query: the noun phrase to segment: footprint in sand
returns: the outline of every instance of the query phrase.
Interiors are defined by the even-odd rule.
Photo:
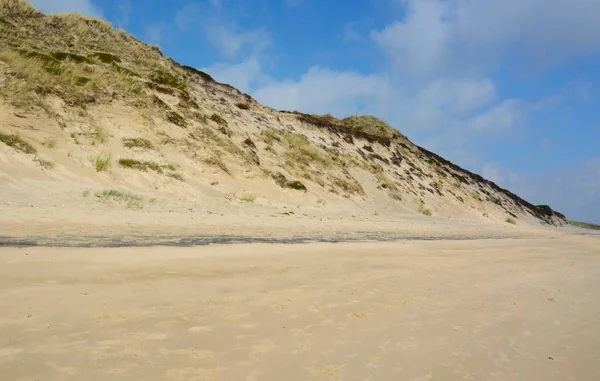
[[[370,314],[365,312],[359,311],[357,312],[353,312],[348,315],[351,317],[353,317],[359,319],[365,319],[369,317],[370,315]]]

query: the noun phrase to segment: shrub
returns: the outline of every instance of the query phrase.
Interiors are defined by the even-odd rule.
[[[95,156],[91,158],[91,161],[97,172],[107,171],[109,168],[111,164],[112,159],[110,154],[103,153]]]
[[[186,122],[183,116],[182,116],[178,113],[174,111],[168,111],[166,115],[168,120],[172,123],[181,127],[185,127],[186,126]]]
[[[128,168],[135,169],[146,172],[146,171],[150,170],[154,171],[158,173],[162,173],[162,166],[157,163],[149,161],[141,161],[133,159],[119,159],[118,164],[122,167]]]
[[[185,90],[185,85],[181,82],[179,80],[176,76],[163,70],[158,70],[152,74],[150,78],[153,82],[182,90]]]
[[[153,149],[154,149],[152,142],[147,139],[143,138],[124,138],[122,139],[124,147],[131,148]]]
[[[50,170],[55,168],[55,163],[51,161],[43,159],[44,158],[37,157],[35,160],[43,169]]]
[[[51,149],[55,148],[57,144],[57,141],[55,137],[49,137],[43,144],[47,147]]]
[[[509,217],[510,218],[508,218],[504,221],[510,224],[516,225],[517,223],[518,222],[514,219]]]
[[[249,192],[245,194],[239,199],[241,200],[248,203],[254,203],[256,199],[256,195],[250,192]]]
[[[376,174],[375,175],[376,179],[378,180],[382,188],[389,189],[394,189],[396,186],[394,182],[383,173],[381,172]]]
[[[131,209],[140,209],[143,205],[143,197],[127,192],[112,189],[108,189],[101,192],[98,192],[94,195],[98,198],[102,200],[111,200],[120,203],[126,204],[127,207]]]
[[[292,181],[287,183],[287,187],[293,189],[297,190],[306,191],[307,189],[305,185],[302,182],[298,181]]]
[[[26,141],[18,134],[8,134],[0,133],[0,141],[1,141],[8,146],[12,147],[18,151],[28,154],[34,154],[38,152],[31,144]]]
[[[121,59],[117,56],[113,54],[105,52],[95,52],[91,54],[90,55],[90,56],[99,60],[104,63],[110,64],[115,63],[120,63]]]
[[[216,123],[221,126],[228,126],[228,122],[219,115],[215,113],[213,113],[210,118],[210,120],[214,121]]]
[[[248,110],[250,108],[248,104],[244,103],[236,103],[235,105],[239,108],[243,110]]]
[[[432,212],[429,208],[426,208],[423,200],[420,200],[419,208],[418,211],[422,214],[428,216],[432,216],[433,213]]]

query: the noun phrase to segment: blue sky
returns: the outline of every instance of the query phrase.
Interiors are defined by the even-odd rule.
[[[164,53],[182,63],[206,70],[218,80],[235,86],[273,108],[316,113],[330,113],[340,117],[356,114],[371,114],[386,120],[416,143],[492,180],[537,204],[549,204],[571,218],[600,223],[600,0],[408,0],[336,1],[306,0],[84,0],[32,0],[34,5],[45,12],[76,12],[103,18],[148,43],[159,45]]]

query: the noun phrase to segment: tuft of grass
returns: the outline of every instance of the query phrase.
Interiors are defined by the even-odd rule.
[[[21,152],[28,154],[34,154],[38,152],[30,143],[26,141],[18,134],[8,134],[0,133],[0,141],[9,146]]]
[[[297,181],[289,181],[286,177],[286,176],[279,172],[275,172],[271,176],[279,186],[283,188],[287,188],[304,191],[308,191],[305,185],[301,182],[296,180]]]
[[[51,161],[47,160],[44,159],[40,157],[36,157],[35,161],[40,165],[43,169],[50,170],[55,168],[55,163]]]
[[[121,58],[113,54],[106,52],[95,52],[89,55],[94,58],[95,58],[104,63],[109,64],[115,63],[119,63],[121,62]]]
[[[209,119],[213,121],[219,125],[224,127],[227,126],[228,126],[228,122],[224,119],[218,114],[217,113],[213,113],[210,117]]]
[[[473,192],[472,194],[472,198],[478,201],[482,201],[479,193],[477,192]]]
[[[510,224],[516,225],[517,223],[517,222],[514,218],[510,218],[510,217],[508,218],[504,221]]]
[[[92,135],[96,141],[97,141],[103,144],[107,142],[109,135],[103,127],[99,126],[95,126]]]
[[[163,170],[163,166],[155,162],[147,161],[141,161],[133,159],[119,159],[118,163],[121,167],[134,169],[146,172],[146,171],[151,170],[162,174]]]
[[[169,177],[170,177],[182,182],[186,182],[185,181],[182,175],[178,173],[172,172],[174,173],[169,173],[165,175]]]
[[[184,117],[178,113],[174,111],[170,111],[166,113],[167,120],[176,125],[181,127],[185,127],[187,123]]]
[[[153,146],[152,142],[147,139],[143,138],[124,138],[122,139],[123,145],[127,148],[133,148],[150,149],[154,149],[154,144]]]
[[[164,85],[182,90],[185,90],[185,85],[181,82],[180,82],[178,78],[172,74],[163,70],[157,70],[151,75],[150,79],[154,82],[158,84]]]
[[[334,185],[342,189],[345,193],[364,195],[364,190],[358,181],[354,180],[348,180],[333,176],[332,175],[331,179]]]
[[[104,153],[92,157],[91,160],[92,163],[97,172],[101,172],[106,171],[109,169],[112,162],[112,158],[110,154]]]
[[[230,175],[231,175],[231,173],[229,169],[220,157],[216,155],[212,156],[204,161],[209,165],[214,166],[219,168],[224,172]]]
[[[49,137],[43,144],[47,147],[51,149],[54,149],[57,145],[57,141],[55,137]]]
[[[141,75],[125,67],[113,62],[112,65],[113,68],[118,72],[125,75],[133,77],[139,78],[142,76]]]
[[[270,146],[276,139],[276,141],[280,141],[279,135],[279,131],[275,129],[271,128],[268,128],[264,130],[260,133],[263,135],[265,143],[266,143]]]
[[[289,188],[294,189],[296,190],[307,191],[307,189],[305,185],[302,182],[298,181],[290,181],[292,182],[288,182],[286,186]]]
[[[433,213],[432,213],[431,209],[425,207],[423,200],[420,200],[419,209],[418,208],[419,213],[420,213],[426,216],[432,216]]]
[[[244,103],[240,103],[242,102],[234,104],[240,109],[244,110],[248,110],[250,108],[248,104]]]
[[[113,201],[119,203],[125,204],[129,209],[141,209],[143,206],[143,197],[127,192],[117,190],[113,189],[108,189],[96,193],[95,196],[102,201]]]
[[[382,172],[378,172],[380,173],[375,174],[376,179],[378,180],[382,188],[387,189],[392,189],[396,188],[396,187],[395,183]]]
[[[320,164],[323,168],[328,168],[332,166],[332,161],[329,156],[311,143],[305,138],[298,134],[293,133],[285,135],[286,140],[288,144],[288,148],[285,154],[286,156],[286,160],[293,168],[297,165],[308,167],[312,163]]]
[[[254,203],[257,197],[254,193],[248,192],[241,197],[240,196],[240,200],[245,202],[248,203]]]
[[[50,55],[57,60],[60,61],[70,60],[77,63],[91,63],[90,59],[84,56],[78,54],[67,52],[55,52]]]

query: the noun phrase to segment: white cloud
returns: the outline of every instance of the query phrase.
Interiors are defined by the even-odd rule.
[[[241,91],[246,93],[250,92],[251,88],[254,86],[262,84],[271,80],[268,76],[264,74],[260,61],[257,57],[251,57],[237,64],[218,63],[203,70],[211,74],[217,81],[235,86],[237,88]]]
[[[145,30],[145,36],[148,42],[152,44],[160,45],[163,38],[164,33],[166,26],[164,23],[156,23],[148,25]]]
[[[480,132],[489,131],[495,131],[504,130],[513,127],[522,122],[525,112],[523,105],[519,100],[513,99],[507,99],[492,108],[486,112],[477,115],[469,120],[468,124],[472,130]]]
[[[230,58],[235,58],[245,49],[249,50],[251,54],[256,54],[261,52],[271,44],[271,39],[268,33],[265,29],[241,30],[231,26],[227,26],[216,24],[208,26],[207,33],[208,40],[226,56]]]
[[[278,109],[291,110],[300,110],[312,113],[332,113],[338,115],[346,115],[360,113],[378,103],[385,103],[391,91],[387,78],[377,75],[364,75],[353,72],[340,72],[318,67],[313,67],[297,81],[288,80],[272,83],[257,89],[252,93],[258,100]]]
[[[94,4],[92,0],[59,0],[61,1],[53,0],[30,0],[33,6],[43,12],[48,14],[59,13],[79,13],[86,16],[102,17],[102,13],[99,7]]]
[[[175,24],[180,30],[184,30],[194,28],[199,28],[204,31],[207,41],[220,51],[226,58],[237,58],[243,54],[250,56],[258,54],[271,45],[272,41],[271,37],[265,28],[244,29],[239,26],[236,22],[227,20],[224,14],[220,0],[211,0],[211,7],[201,8],[196,3],[189,4],[178,11],[175,16]]]
[[[129,22],[130,16],[131,16],[132,6],[130,1],[128,0],[124,0],[118,4],[117,7],[121,15],[121,16],[117,22],[118,27],[123,28],[125,28]]]

